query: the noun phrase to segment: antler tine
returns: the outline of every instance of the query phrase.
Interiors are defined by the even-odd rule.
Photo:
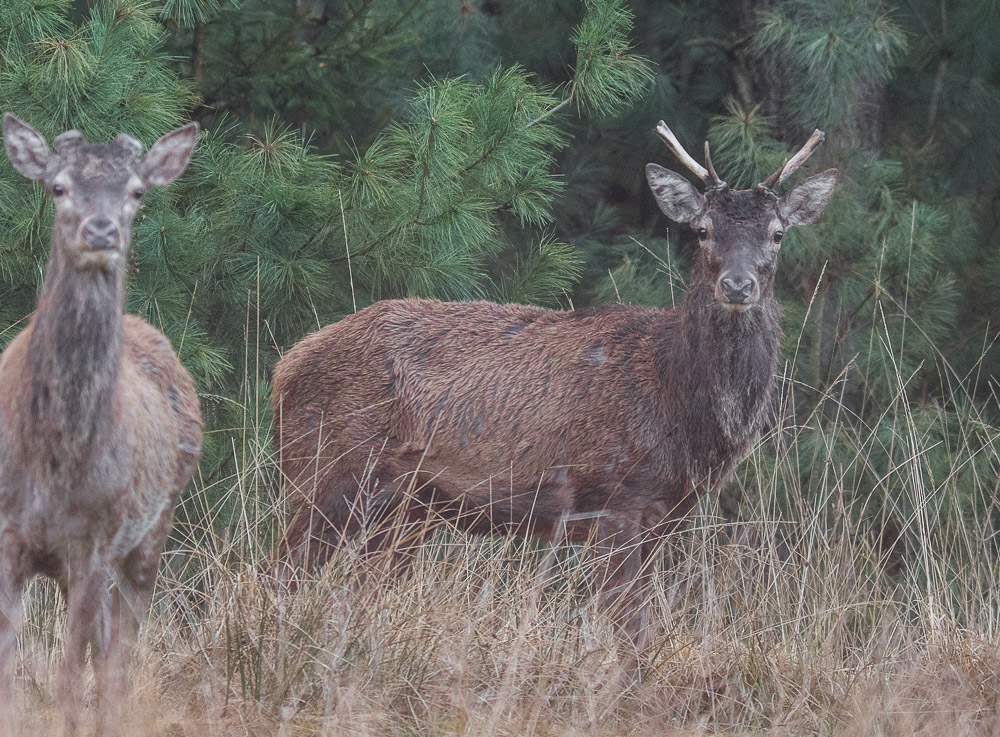
[[[710,157],[710,150],[709,143],[706,139],[704,146],[704,152],[706,164],[708,170],[709,180],[706,180],[706,184],[711,187],[723,187],[725,184],[718,175],[715,170]]]
[[[655,131],[658,137],[662,140],[681,163],[700,178],[703,182],[710,183],[710,175],[709,171],[696,162],[684,149],[676,137],[667,125],[662,120],[657,123]]]
[[[825,133],[818,129],[815,129],[806,143],[789,161],[783,168],[776,185],[779,186],[806,161],[825,140]]]
[[[765,180],[757,185],[758,187],[768,189],[774,189],[778,180],[778,179],[789,160],[786,158],[776,171]]]
[[[815,129],[805,144],[792,158],[788,160],[773,174],[758,186],[776,189],[794,173],[815,151],[825,139],[825,135],[823,131]]]

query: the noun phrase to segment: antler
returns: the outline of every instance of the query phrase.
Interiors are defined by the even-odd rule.
[[[706,139],[704,146],[704,154],[709,177],[706,183],[709,187],[719,187],[724,186],[725,183],[720,179],[715,170],[710,157],[710,150],[709,143]]]
[[[775,190],[810,157],[825,139],[825,135],[823,131],[815,129],[805,144],[792,158],[785,161],[770,177],[758,184],[758,187]]]
[[[133,137],[125,133],[120,133],[114,140],[120,143],[135,156],[140,157],[143,152],[143,147],[142,143]]]
[[[53,139],[53,146],[58,153],[65,154],[85,143],[85,139],[82,133],[74,129],[70,129],[60,134]]]
[[[655,131],[658,136],[678,159],[682,163],[692,172],[698,176],[708,187],[720,187],[725,185],[715,171],[710,158],[708,143],[705,144],[705,154],[707,169],[696,162],[684,149],[669,127],[662,120],[657,123]]]

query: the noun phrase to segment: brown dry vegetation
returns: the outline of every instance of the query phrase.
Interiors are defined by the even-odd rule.
[[[946,438],[953,471],[941,479],[923,459],[937,443],[903,399],[885,410],[892,421],[891,441],[905,444],[909,461],[891,468],[876,468],[878,439],[841,423],[835,410],[824,423],[806,423],[762,440],[733,483],[746,497],[738,523],[723,522],[714,499],[704,500],[687,527],[672,534],[657,572],[651,619],[651,648],[639,683],[632,680],[624,638],[617,637],[589,594],[592,557],[584,547],[473,537],[445,528],[419,549],[413,572],[394,583],[354,572],[357,544],[344,547],[321,574],[302,582],[295,594],[282,594],[264,570],[285,515],[273,456],[256,439],[268,433],[255,425],[258,405],[247,402],[247,424],[234,443],[248,449],[224,492],[197,485],[181,522],[162,569],[155,599],[134,663],[136,702],[129,734],[170,736],[293,735],[752,735],[1000,735],[1000,578],[988,524],[955,500],[977,495],[993,504],[997,477],[964,474],[962,495],[947,493],[965,470],[995,453],[999,433],[973,408],[958,412],[958,430]],[[22,727],[33,737],[58,732],[50,698],[65,627],[57,592],[39,580],[29,592],[18,673]],[[862,468],[882,479],[901,477],[914,511],[903,520],[918,551],[907,565],[880,553],[857,513],[869,494]],[[831,459],[810,494],[784,500],[780,491],[798,483],[805,457],[835,439],[856,450],[847,464]],[[217,519],[221,508],[236,509],[226,525]],[[836,410],[840,386],[827,393]]]

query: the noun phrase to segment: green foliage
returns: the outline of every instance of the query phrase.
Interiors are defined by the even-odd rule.
[[[773,121],[763,115],[759,105],[745,111],[735,100],[730,98],[726,102],[727,114],[713,117],[709,133],[713,161],[726,162],[725,179],[733,188],[749,188],[764,180],[788,158],[786,151],[773,137],[774,133]]]
[[[421,0],[363,0],[341,3],[243,0],[237,5],[226,7],[201,28],[177,34],[171,41],[177,52],[190,57],[190,65],[206,107],[216,113],[230,113],[256,127],[277,115],[292,127],[309,126],[324,147],[346,155],[352,138],[367,142],[391,119],[393,106],[400,105],[422,68],[414,53],[420,44],[416,28],[422,28],[430,4]]]
[[[191,68],[206,102],[224,100],[227,113],[212,116],[188,172],[177,183],[149,194],[134,227],[128,307],[167,334],[200,388],[208,429],[201,472],[209,483],[237,470],[247,447],[266,448],[267,434],[247,429],[267,427],[267,376],[278,353],[310,331],[378,298],[410,295],[523,301],[556,306],[567,297],[579,275],[581,260],[569,245],[549,235],[556,199],[562,190],[554,156],[567,142],[552,89],[517,65],[495,66],[484,79],[426,77],[364,150],[338,143],[339,158],[316,148],[348,120],[362,84],[399,67],[378,57],[414,40],[410,20],[425,12],[421,3],[365,2],[310,20],[268,3],[167,2],[157,8],[130,0],[98,3],[75,24],[68,5],[37,1],[2,6],[0,27],[13,41],[4,51],[3,93],[13,109],[51,136],[75,125],[93,140],[106,140],[124,129],[148,143],[180,122],[193,98],[163,50],[167,37],[157,18],[167,18],[176,30],[169,43],[192,35]],[[6,298],[0,308],[4,325],[19,326],[32,307],[49,239],[51,207],[39,186],[19,178],[5,161],[0,172],[0,269]],[[633,99],[649,74],[646,64],[626,53],[627,20],[617,0],[590,3],[579,37],[591,46],[579,52],[588,69],[579,89],[593,90],[591,107],[603,115]],[[302,118],[308,98],[308,115],[324,120],[327,137],[312,139],[291,123]],[[343,86],[326,87],[351,69],[368,70]],[[374,84],[373,106],[385,104]],[[13,326],[2,331],[5,342],[16,334]],[[234,432],[244,451],[234,453]]]
[[[589,109],[601,115],[613,115],[628,107],[646,90],[654,77],[648,61],[629,52],[631,44],[628,36],[633,24],[633,15],[622,0],[611,2],[596,0],[585,0],[587,14],[574,31],[572,39],[577,48],[577,60],[572,87],[580,107]]]
[[[225,3],[237,9],[240,5],[239,0],[189,0],[164,0],[160,12],[160,17],[174,23],[180,27],[187,29],[203,23],[217,16],[223,9]]]
[[[17,2],[0,7],[0,33],[9,40],[1,56],[0,98],[27,119],[37,121],[39,129],[49,134],[75,127],[98,140],[125,131],[149,144],[179,117],[192,100],[183,84],[167,66],[167,57],[159,50],[166,34],[147,6],[138,3],[108,2],[97,4],[83,22],[74,27],[66,18],[67,3],[43,2],[36,13],[32,3]]]
[[[783,4],[778,11],[766,11],[761,14],[760,26],[754,38],[755,49],[762,54],[775,54],[786,64],[787,80],[790,89],[787,97],[788,109],[800,124],[807,125],[818,118],[838,126],[857,113],[856,107],[867,102],[857,89],[872,79],[887,80],[906,49],[905,33],[879,3],[856,0],[820,3],[813,0],[794,0]]]
[[[559,305],[559,297],[569,292],[580,274],[580,260],[571,246],[544,238],[526,257],[518,257],[514,268],[501,284],[499,298],[507,302],[555,307]]]
[[[417,93],[402,123],[393,124],[375,146],[380,167],[367,160],[352,179],[374,195],[363,207],[351,208],[348,232],[356,230],[363,236],[355,241],[356,252],[363,256],[362,271],[378,293],[443,294],[457,299],[485,295],[485,260],[503,250],[498,217],[507,211],[524,224],[542,225],[550,219],[547,207],[558,190],[558,181],[548,170],[552,163],[551,148],[563,140],[557,128],[548,120],[540,120],[555,102],[549,94],[534,87],[520,69],[499,69],[484,86],[458,80],[431,83]],[[365,191],[358,187],[351,190],[351,204]]]
[[[103,0],[8,0],[0,5],[0,100],[50,137],[71,126],[100,141],[125,131],[147,143],[191,116],[205,129],[190,170],[177,183],[149,194],[135,226],[128,308],[166,332],[199,385],[209,427],[202,473],[208,487],[267,453],[269,370],[279,353],[309,332],[377,299],[410,295],[526,302],[555,307],[614,301],[671,307],[680,301],[698,245],[685,228],[665,222],[647,191],[641,168],[651,160],[678,169],[651,129],[663,117],[693,154],[707,137],[718,172],[735,187],[751,186],[768,176],[819,126],[828,141],[786,188],[830,165],[841,170],[837,192],[819,224],[787,233],[780,256],[777,290],[785,312],[783,422],[796,428],[797,471],[774,473],[787,501],[827,504],[830,468],[851,469],[849,506],[876,543],[913,557],[914,478],[936,494],[922,519],[932,527],[939,503],[989,523],[995,511],[972,489],[995,469],[973,463],[956,468],[946,450],[959,435],[969,458],[993,458],[994,419],[979,408],[1000,359],[984,348],[1000,318],[1000,231],[994,223],[1000,141],[1000,52],[992,33],[996,4],[950,5],[924,0],[894,6],[872,0],[777,0],[759,15],[724,0],[657,3],[640,0],[517,0],[441,3],[424,0],[303,0],[278,4],[266,0]],[[52,208],[40,187],[17,177],[6,160],[0,162],[0,345],[12,339],[32,308],[47,254]],[[780,467],[781,438],[757,451],[756,473]],[[902,473],[918,445],[922,471]]]

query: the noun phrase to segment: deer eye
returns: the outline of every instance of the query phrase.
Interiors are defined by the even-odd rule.
[[[51,192],[54,197],[59,197],[66,193],[66,188],[62,185],[58,184],[54,184],[51,189]]]
[[[776,231],[773,235],[773,241],[776,243],[780,243],[784,234],[783,231],[778,230],[780,231]]]
[[[141,200],[145,193],[145,190],[142,188],[137,188],[132,191],[131,196],[137,200]]]
[[[698,228],[696,231],[699,240],[706,240],[708,236],[708,231],[704,228]]]

